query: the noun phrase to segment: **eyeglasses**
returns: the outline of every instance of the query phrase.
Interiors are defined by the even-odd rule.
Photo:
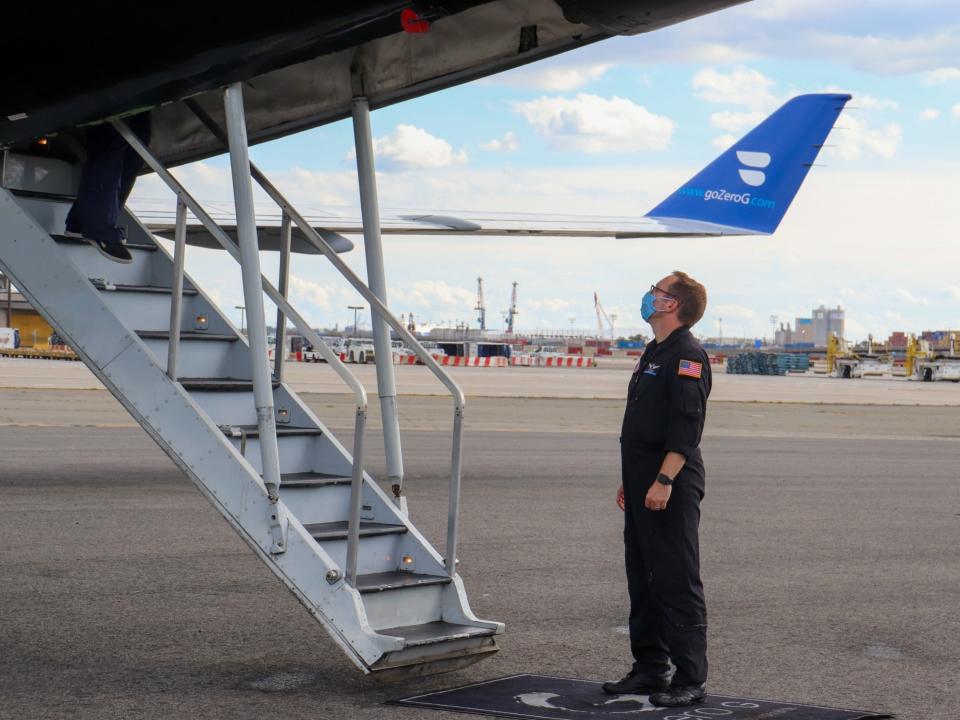
[[[666,298],[674,301],[680,304],[680,299],[668,292],[662,289],[655,285],[651,285],[650,292],[654,292],[655,291],[663,294]]]

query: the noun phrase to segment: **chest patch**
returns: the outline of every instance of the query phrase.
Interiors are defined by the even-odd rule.
[[[644,371],[644,374],[647,375],[656,376],[661,366],[660,365],[651,363]]]

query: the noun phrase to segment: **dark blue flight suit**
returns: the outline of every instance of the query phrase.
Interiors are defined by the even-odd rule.
[[[710,359],[687,327],[678,328],[661,343],[654,341],[647,346],[630,381],[621,435],[622,475],[626,503],[624,536],[626,569],[631,608],[629,622],[631,648],[636,672],[654,675],[667,671],[669,659],[676,667],[673,685],[696,685],[706,682],[706,606],[700,574],[698,534],[701,502],[705,489],[705,471],[699,447],[711,385]],[[646,494],[659,473],[665,454],[671,451],[683,454],[687,461],[675,479],[666,510],[650,511],[644,505]]]
[[[125,239],[123,230],[118,227],[120,209],[125,205],[140,171],[144,165],[143,160],[109,123],[91,126],[87,132],[87,158],[81,178],[77,198],[68,215],[65,226],[68,231],[79,232],[92,239],[112,244],[121,242]],[[147,111],[126,120],[132,132],[149,146],[151,131],[151,113]]]

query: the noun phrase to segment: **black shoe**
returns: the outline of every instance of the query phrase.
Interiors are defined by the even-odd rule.
[[[652,704],[658,707],[683,707],[702,703],[706,695],[706,684],[698,684],[700,685],[672,686],[664,692],[660,692],[650,695],[649,699]]]
[[[670,686],[671,672],[668,670],[658,674],[641,673],[632,671],[619,681],[615,682],[607,682],[602,685],[602,689],[608,694],[645,694],[656,693],[668,690]]]
[[[63,234],[67,237],[83,240],[96,248],[105,257],[113,261],[124,264],[132,264],[133,258],[129,251],[125,246],[126,233],[124,228],[117,227],[106,233],[106,237],[93,237],[93,233],[87,233],[74,226],[68,226]]]

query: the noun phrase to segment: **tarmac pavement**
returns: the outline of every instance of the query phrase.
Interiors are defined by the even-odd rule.
[[[506,622],[499,655],[458,673],[386,687],[361,675],[157,447],[99,392],[37,398],[8,390],[0,399],[0,590],[0,718],[450,718],[463,716],[380,705],[385,699],[524,671],[601,680],[620,676],[629,665],[620,514],[612,502],[619,479],[615,405],[597,401],[533,408],[516,399],[470,405],[478,424],[467,433],[462,511],[461,569],[477,615]],[[715,403],[703,447],[709,472],[701,538],[710,621],[711,691],[729,694],[894,712],[904,718],[954,719],[960,707],[960,621],[955,610],[960,592],[960,486],[960,426],[932,408],[910,408],[893,423],[889,411]],[[413,520],[441,544],[446,513],[447,414],[438,398],[404,399],[401,405],[414,417],[434,418],[404,433],[408,493]],[[344,399],[318,395],[307,399],[320,410],[350,410]],[[371,472],[383,473],[380,437],[369,433]],[[105,427],[74,426],[70,419],[94,414]],[[926,421],[946,437],[929,438],[915,428]],[[581,415],[599,420],[586,432],[575,422]],[[75,409],[55,415],[72,397]]]

